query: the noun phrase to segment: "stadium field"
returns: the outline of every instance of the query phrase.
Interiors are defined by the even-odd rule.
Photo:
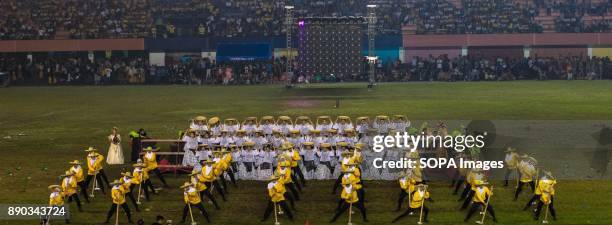
[[[374,116],[380,114],[404,114],[413,120],[612,120],[612,82],[608,81],[517,81],[512,82],[446,83],[408,83],[380,84],[370,91],[361,83],[304,85],[290,90],[277,86],[111,86],[22,87],[0,88],[0,151],[4,159],[0,165],[0,185],[7,188],[0,192],[0,203],[46,203],[48,199],[47,185],[59,182],[57,177],[68,167],[68,162],[75,159],[84,160],[86,146],[96,146],[106,155],[106,139],[111,127],[116,126],[124,137],[124,154],[128,157],[127,131],[144,127],[152,137],[175,138],[179,130],[185,130],[189,119],[197,115],[244,118],[249,116],[282,115],[325,115]],[[560,180],[556,187],[555,205],[559,218],[550,224],[612,224],[612,200],[607,196],[612,190],[612,180],[606,179]],[[264,223],[259,223],[268,199],[264,182],[238,181],[238,188],[229,188],[228,202],[222,202],[220,211],[214,210],[209,203],[205,205],[214,224],[273,224],[273,217]],[[337,197],[330,194],[332,182],[328,181],[310,181],[297,205],[297,217],[294,223],[282,219],[281,224],[326,224],[333,215]],[[393,212],[399,190],[397,181],[366,181],[366,194],[369,223],[362,223],[358,213],[354,216],[356,224],[387,224],[400,212]],[[177,223],[183,210],[182,191],[178,187],[187,177],[167,175],[173,188],[163,190],[142,205],[142,212],[135,213],[134,219],[143,218],[149,225],[159,213]],[[448,182],[433,182],[430,191],[435,202],[427,203],[431,210],[429,224],[462,224],[466,211],[458,212],[457,196],[452,196]],[[513,189],[501,187],[501,182],[497,181],[492,200],[500,224],[538,224],[528,213],[520,210],[529,197],[525,192],[517,202],[512,201]],[[98,194],[92,202],[84,205],[85,213],[73,212],[73,224],[98,224],[103,222],[111,201],[109,196]],[[121,166],[105,166],[110,179],[118,177]],[[38,224],[31,220],[0,220],[0,224]],[[419,216],[412,216],[397,223],[415,225]],[[555,156],[539,159],[553,165],[558,160]],[[346,217],[342,217],[335,224],[346,224]],[[122,215],[122,225],[127,219]],[[160,183],[153,175],[153,182]],[[469,223],[473,225],[476,215]]]

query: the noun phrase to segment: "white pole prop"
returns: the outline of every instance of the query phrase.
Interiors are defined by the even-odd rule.
[[[349,213],[348,211],[349,216],[348,221],[348,225],[352,225],[352,203],[349,203]]]
[[[140,180],[138,190],[137,200],[137,204],[140,205],[141,203],[140,201],[142,186],[143,181],[144,183],[143,178],[143,172],[145,171],[141,171],[140,176]]]
[[[93,180],[94,181],[92,185],[92,189],[91,192],[90,197],[94,198],[94,192],[97,185],[97,171],[94,175]]]
[[[546,207],[545,215],[543,220],[542,222],[543,224],[547,224],[548,222],[547,218],[548,216],[549,206],[550,202],[549,204],[545,204],[544,207]]]
[[[119,206],[117,203],[116,208],[116,216],[115,225],[119,225]]]
[[[492,196],[488,196],[487,200],[485,204],[485,206],[482,212],[482,216],[480,221],[477,221],[478,224],[484,224],[484,219],[485,219],[488,206],[490,200]],[[491,193],[493,190],[493,186],[491,186]]]
[[[280,223],[278,221],[277,205],[277,204],[273,202],[274,206],[274,211],[275,221],[275,225],[280,225]]]
[[[425,196],[422,196],[421,205],[420,213],[419,218],[419,220],[418,224],[423,224],[422,220],[423,218],[422,219],[423,210],[424,206]],[[427,193],[427,187],[425,190],[425,193]]]
[[[188,206],[190,215],[191,223],[193,225],[197,223],[195,222],[193,217],[191,205],[190,203],[186,203]]]

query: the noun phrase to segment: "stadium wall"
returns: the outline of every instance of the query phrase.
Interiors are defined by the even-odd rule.
[[[0,52],[69,52],[92,51],[141,51],[145,49],[144,39],[86,39],[84,40],[20,40],[0,41]]]
[[[467,52],[460,52],[469,56],[495,56],[514,57],[533,56],[537,55],[542,57],[547,56],[565,56],[569,55],[576,56],[608,56],[612,55],[611,51],[608,46],[612,46],[612,33],[557,33],[503,34],[476,34],[454,35],[416,35],[405,31],[403,35],[404,57],[409,60],[414,56],[437,56],[446,54],[450,57],[454,56],[458,56],[457,49],[467,49]]]

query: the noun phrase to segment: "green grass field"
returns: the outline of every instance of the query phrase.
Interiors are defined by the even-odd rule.
[[[589,120],[606,121],[612,119],[612,81],[564,81],[532,82],[430,83],[382,84],[370,91],[364,88],[365,84],[334,84],[305,86],[290,90],[275,86],[210,87],[190,86],[123,86],[101,87],[15,87],[0,89],[0,151],[4,158],[0,166],[0,204],[27,203],[46,203],[48,199],[47,185],[57,182],[57,177],[68,167],[67,162],[74,159],[83,160],[85,155],[82,150],[88,146],[97,146],[106,154],[106,138],[112,126],[117,126],[124,137],[124,154],[129,155],[127,131],[144,127],[152,137],[174,138],[179,130],[184,129],[192,116],[199,115],[243,118],[248,116],[281,115],[347,115],[354,116],[388,114],[406,114],[411,120],[471,120],[475,119],[513,121],[538,120],[576,121]],[[612,224],[612,194],[612,182],[607,178],[581,181],[577,179],[561,180],[557,186],[556,207],[560,217],[551,224]],[[264,183],[240,180],[237,188],[231,188],[227,202],[221,203],[222,210],[216,211],[206,204],[214,224],[259,224],[267,199]],[[297,218],[294,224],[325,224],[331,219],[337,196],[330,195],[331,182],[310,182],[298,204]],[[393,212],[398,190],[396,182],[375,182],[369,181],[366,190],[369,224],[387,224],[399,213]],[[457,197],[451,195],[448,183],[433,182],[431,192],[435,202],[430,204],[430,224],[461,224],[466,212],[458,212]],[[134,219],[144,218],[149,225],[158,213],[178,223],[182,208],[182,190],[175,189],[164,190],[150,202],[146,202],[142,207],[148,209],[134,215]],[[495,187],[496,194],[492,201],[500,224],[536,224],[527,212],[519,211],[529,196],[525,192],[519,202],[511,202],[513,189]],[[110,196],[97,195],[93,203],[84,205],[85,213],[73,213],[72,224],[98,224],[103,222],[110,203]],[[539,157],[543,164],[553,165],[566,160],[588,167],[581,157]],[[0,220],[0,224],[37,224],[37,221],[13,220]],[[113,180],[122,168],[106,166],[107,173]],[[167,175],[175,188],[186,179]],[[418,217],[413,216],[399,222],[403,224],[416,224]],[[363,224],[356,213],[356,224]],[[340,108],[334,108],[337,99],[340,103]],[[345,218],[335,224],[346,224]],[[274,224],[272,218],[264,224]],[[281,224],[292,224],[284,219]]]

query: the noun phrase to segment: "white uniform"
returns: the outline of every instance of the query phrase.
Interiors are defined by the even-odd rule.
[[[189,136],[190,135],[185,135],[182,140],[183,141],[185,142],[184,149],[183,147],[184,154],[182,162],[183,167],[184,166],[194,166],[197,162],[197,160],[195,154],[192,150],[197,150],[198,146],[197,138]]]

